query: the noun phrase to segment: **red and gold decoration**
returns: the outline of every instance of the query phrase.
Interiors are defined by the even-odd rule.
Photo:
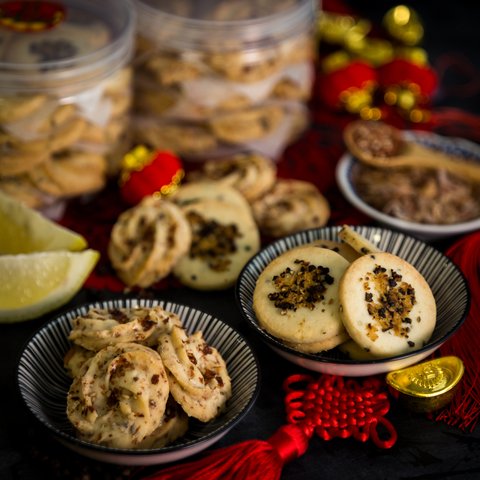
[[[53,28],[61,22],[62,22],[66,15],[65,7],[59,3],[46,1],[22,1],[16,0],[4,2],[0,6],[0,26],[4,27],[17,32],[36,32],[48,30]]]
[[[322,12],[318,25],[321,75],[318,82],[319,96],[328,108],[359,116],[364,119],[385,119],[397,115],[403,119],[415,123],[427,122],[430,118],[429,111],[431,100],[437,88],[437,75],[429,63],[426,52],[417,45],[422,41],[424,31],[420,19],[414,10],[404,5],[400,5],[391,9],[383,16],[383,32],[373,32],[370,22],[357,16],[341,13]]]
[[[134,205],[140,202],[144,197],[155,194],[165,196],[171,195],[178,187],[184,176],[184,171],[182,163],[179,157],[170,152],[164,151],[152,151],[141,144],[126,154],[122,162],[122,172],[120,178],[120,186],[122,198],[129,204]]]

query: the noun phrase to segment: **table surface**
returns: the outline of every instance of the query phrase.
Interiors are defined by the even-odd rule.
[[[362,443],[352,439],[336,439],[325,441],[317,437],[312,438],[307,451],[302,457],[286,465],[281,479],[294,480],[354,478],[359,479],[480,479],[480,426],[472,432],[465,432],[429,418],[425,415],[412,413],[393,401],[388,417],[398,432],[398,439],[393,448],[384,450],[378,448],[371,442]],[[64,447],[43,430],[30,416],[20,400],[16,387],[15,378],[18,356],[25,342],[49,317],[14,325],[1,325],[0,338],[0,383],[2,387],[0,427],[0,478],[5,480],[52,479],[120,479],[140,476],[159,468],[150,468],[141,472],[135,469],[106,464],[83,458]],[[262,385],[258,399],[246,417],[209,450],[251,439],[266,439],[285,423],[282,384],[287,375],[306,372],[278,356],[256,337],[242,319],[236,304],[233,289],[220,292],[198,292],[174,285],[154,292],[158,298],[188,305],[212,314],[226,321],[246,336],[257,352],[261,368]],[[478,28],[473,20],[464,22],[462,29],[457,25],[461,20],[476,17],[478,23],[479,15],[466,15],[467,4],[460,2],[458,8],[452,7],[451,16],[435,8],[436,2],[424,2],[421,11],[426,23],[427,46],[436,58],[447,51],[462,52],[478,67]],[[282,176],[311,178],[312,170],[304,166],[300,169],[298,162],[314,141],[325,154],[325,158],[335,162],[342,152],[340,130],[315,113],[309,131],[294,145],[288,149],[279,167]],[[317,182],[333,205],[332,225],[354,218],[357,222],[369,222],[350,208],[341,197],[334,183],[334,162]],[[88,288],[83,290],[61,311],[83,303],[122,295],[105,289]],[[480,113],[479,98],[450,98],[444,95],[437,99],[437,105],[454,105],[476,114]],[[370,4],[367,13],[377,20],[391,2],[366,2]],[[90,245],[95,249],[99,240],[94,230],[86,232]],[[457,24],[452,31],[447,28],[452,22]],[[98,214],[101,221],[107,221]]]

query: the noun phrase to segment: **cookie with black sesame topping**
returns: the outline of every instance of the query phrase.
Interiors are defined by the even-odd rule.
[[[229,288],[234,285],[241,270],[250,258],[260,249],[260,237],[258,229],[252,215],[248,212],[231,203],[217,200],[205,200],[184,206],[182,211],[190,225],[192,236],[190,250],[178,261],[173,270],[174,275],[185,285],[198,290],[217,290]]]
[[[338,310],[338,291],[340,279],[349,265],[348,261],[339,254],[328,249],[308,245],[284,252],[270,263],[259,276],[254,290],[253,307],[260,326],[272,335],[291,344],[312,344],[316,342],[325,342],[345,332]],[[344,340],[343,337],[338,337],[338,343]]]
[[[340,312],[343,323],[351,338],[362,348],[377,356],[393,356],[415,351],[422,347],[429,341],[436,324],[436,304],[434,296],[427,282],[419,271],[411,264],[395,255],[385,252],[378,252],[362,256],[351,264],[341,279],[339,291]]]

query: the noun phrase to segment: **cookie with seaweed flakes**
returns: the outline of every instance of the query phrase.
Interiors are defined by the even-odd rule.
[[[192,239],[189,252],[180,259],[173,269],[173,273],[184,285],[201,290],[211,290],[224,289],[233,286],[241,270],[246,263],[258,250],[260,246],[260,238],[258,230],[251,214],[230,203],[216,200],[205,200],[181,208],[189,223],[192,234]]]
[[[268,264],[257,280],[253,297],[253,307],[260,326],[272,335],[292,344],[301,343],[325,342],[345,332],[338,310],[338,291],[340,279],[349,265],[348,261],[334,251],[313,246],[306,246],[285,252]]]
[[[430,338],[436,323],[436,302],[430,287],[422,275],[409,263],[393,254],[381,252],[361,256],[351,264],[340,281],[339,296],[341,317],[346,329],[353,340],[362,348],[377,356],[392,356],[412,352],[424,346]]]

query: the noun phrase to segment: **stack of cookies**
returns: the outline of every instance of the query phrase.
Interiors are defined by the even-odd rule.
[[[2,6],[2,21],[0,25],[0,189],[31,207],[41,209],[64,199],[96,191],[103,187],[108,174],[118,172],[121,158],[129,148],[128,127],[131,100],[132,73],[128,62],[133,43],[133,11],[131,5],[119,0],[112,8],[105,6],[93,9],[88,5],[66,0],[60,4],[50,4],[45,8],[32,9],[30,5],[20,3]],[[116,18],[116,24],[110,21],[111,16]]]
[[[72,344],[64,359],[64,365],[73,379],[67,396],[67,415],[80,438],[86,441],[115,448],[160,448],[171,443],[186,433],[191,418],[207,423],[223,412],[232,394],[231,381],[225,361],[219,351],[205,341],[201,330],[190,334],[183,328],[182,319],[177,315],[158,306],[149,308],[124,308],[100,309],[92,308],[84,315],[74,318],[69,338]]]
[[[189,0],[155,9],[138,1],[139,29],[135,62],[135,140],[155,148],[168,149],[182,155],[204,158],[209,155],[228,154],[249,148],[274,157],[306,127],[308,120],[306,102],[310,96],[313,77],[314,40],[311,31],[313,17],[311,7],[301,0],[289,2],[223,1],[197,3]]]

